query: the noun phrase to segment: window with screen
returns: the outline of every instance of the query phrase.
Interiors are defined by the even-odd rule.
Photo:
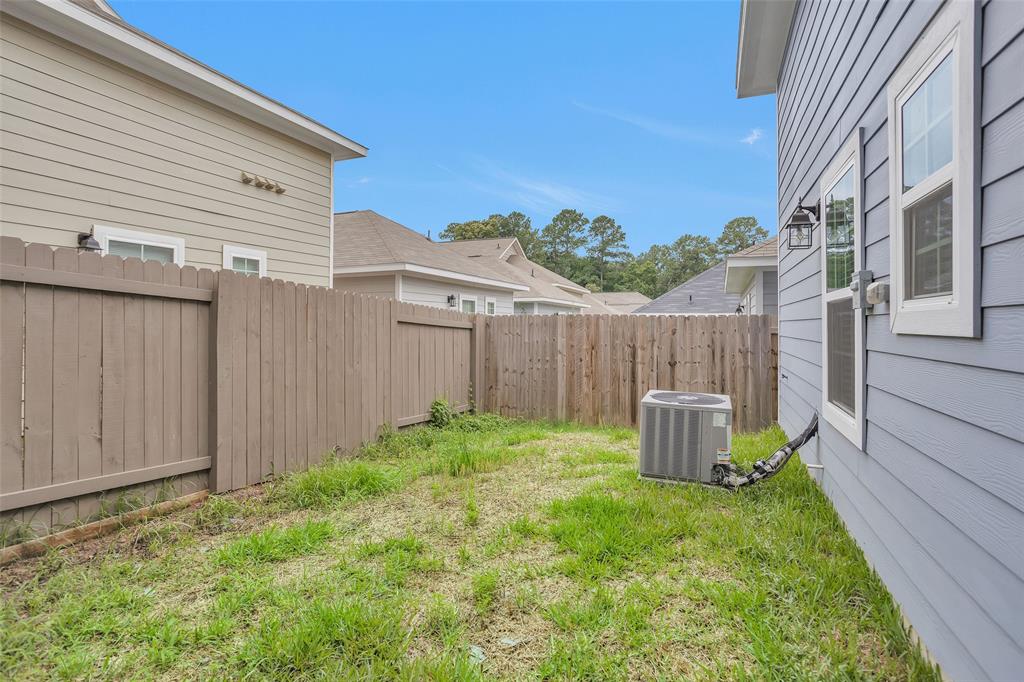
[[[463,313],[475,313],[476,311],[477,302],[475,298],[466,297],[464,298],[460,297],[460,308]]]
[[[172,263],[184,266],[184,238],[126,228],[94,225],[92,231],[94,238],[99,242],[102,253],[127,258],[135,258],[145,261],[154,261],[165,264]]]
[[[174,249],[170,247],[110,239],[105,253],[126,258],[137,258],[144,261],[153,260],[162,263],[174,263]]]
[[[859,448],[863,448],[863,392],[864,319],[862,311],[853,307],[853,293],[850,287],[852,276],[862,268],[862,220],[861,191],[863,184],[862,162],[863,136],[861,129],[857,129],[844,144],[822,177],[820,187],[821,205],[820,232],[822,355],[822,417]]]
[[[978,99],[974,87],[979,77],[974,31],[977,9],[972,2],[953,2],[944,7],[895,72],[888,86],[890,161],[891,330],[896,333],[956,336],[980,335],[980,314],[976,298],[979,254],[977,206]]]
[[[235,245],[225,244],[223,248],[223,267],[243,275],[261,277],[266,276],[267,260],[267,255],[265,251]]]

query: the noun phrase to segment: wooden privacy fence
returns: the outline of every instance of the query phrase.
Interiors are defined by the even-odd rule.
[[[698,390],[732,395],[736,429],[757,429],[773,421],[776,411],[776,355],[772,318],[765,316],[495,316],[472,315],[280,281],[49,247],[4,237],[0,241],[0,545],[7,541],[11,524],[43,532],[96,516],[113,495],[129,494],[147,501],[210,489],[218,493],[256,483],[283,472],[307,469],[333,450],[352,450],[377,436],[382,425],[404,426],[428,420],[431,401],[442,396],[461,412],[474,405],[506,415],[634,425],[640,397],[650,388]]]
[[[262,481],[275,474],[308,468],[333,449],[350,450],[375,437],[383,424],[409,425],[429,418],[430,402],[444,396],[459,410],[470,409],[472,375],[479,356],[475,347],[477,323],[468,315],[280,281],[61,249],[2,237],[0,249],[0,546],[24,525],[40,533],[99,515],[104,501],[120,507],[111,491],[136,498],[137,503],[204,490],[226,491]]]
[[[773,315],[571,316],[506,316],[485,318],[482,406],[485,410],[513,416],[635,426],[641,397],[651,388],[729,394],[734,408],[734,430],[757,430],[774,422],[777,412],[777,337]]]
[[[210,485],[212,491],[224,491],[256,483],[280,472],[307,469],[334,449],[351,450],[376,437],[382,424],[404,426],[428,420],[431,401],[442,396],[460,410],[469,410],[473,367],[476,363],[474,316],[322,288],[256,278],[221,271],[215,300],[217,388],[215,406],[216,451]]]
[[[210,438],[210,308],[216,274],[206,270],[58,249],[5,237],[0,240],[0,507],[6,526],[25,524],[40,532],[99,514],[102,491],[133,487],[136,494],[152,499],[164,485],[164,495],[177,496],[204,489],[212,453]]]

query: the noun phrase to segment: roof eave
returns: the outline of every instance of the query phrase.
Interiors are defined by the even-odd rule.
[[[726,262],[726,271],[724,283],[724,292],[734,294],[741,294],[745,292],[757,271],[777,268],[777,261],[772,257],[760,256],[758,257],[729,257]]]
[[[368,149],[340,134],[196,61],[192,60],[152,39],[140,35],[114,21],[65,0],[24,0],[5,4],[4,11],[39,28],[120,63],[153,78],[330,154],[333,159],[342,160],[367,156]]]
[[[741,5],[736,74],[737,97],[743,98],[776,93],[779,72],[797,0],[742,0]]]
[[[407,273],[427,278],[466,284],[470,284],[497,289],[513,291],[528,291],[529,287],[521,284],[487,278],[434,267],[402,262],[347,266],[335,266],[333,274],[337,276],[351,276],[398,273]]]

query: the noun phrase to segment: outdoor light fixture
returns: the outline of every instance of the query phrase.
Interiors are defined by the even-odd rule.
[[[90,233],[79,233],[77,239],[80,250],[98,252],[103,249],[97,239]]]
[[[447,298],[447,302],[449,307],[455,307],[456,305],[456,296],[453,294],[449,294]]]
[[[803,206],[801,197],[797,207],[786,226],[788,233],[787,245],[789,250],[811,248],[812,244],[813,227],[818,218],[819,207],[818,203],[808,206]]]

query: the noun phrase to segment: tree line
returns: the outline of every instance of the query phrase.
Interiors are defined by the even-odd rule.
[[[729,255],[768,238],[768,232],[751,216],[736,217],[725,224],[719,237],[713,241],[705,235],[683,234],[670,244],[656,244],[640,254],[630,253],[622,226],[609,216],[600,215],[590,219],[576,209],[562,209],[541,229],[533,228],[530,217],[516,210],[507,215],[493,214],[483,219],[450,224],[438,235],[445,240],[458,240],[517,237],[528,258],[593,291],[638,291],[653,299],[719,262]]]

